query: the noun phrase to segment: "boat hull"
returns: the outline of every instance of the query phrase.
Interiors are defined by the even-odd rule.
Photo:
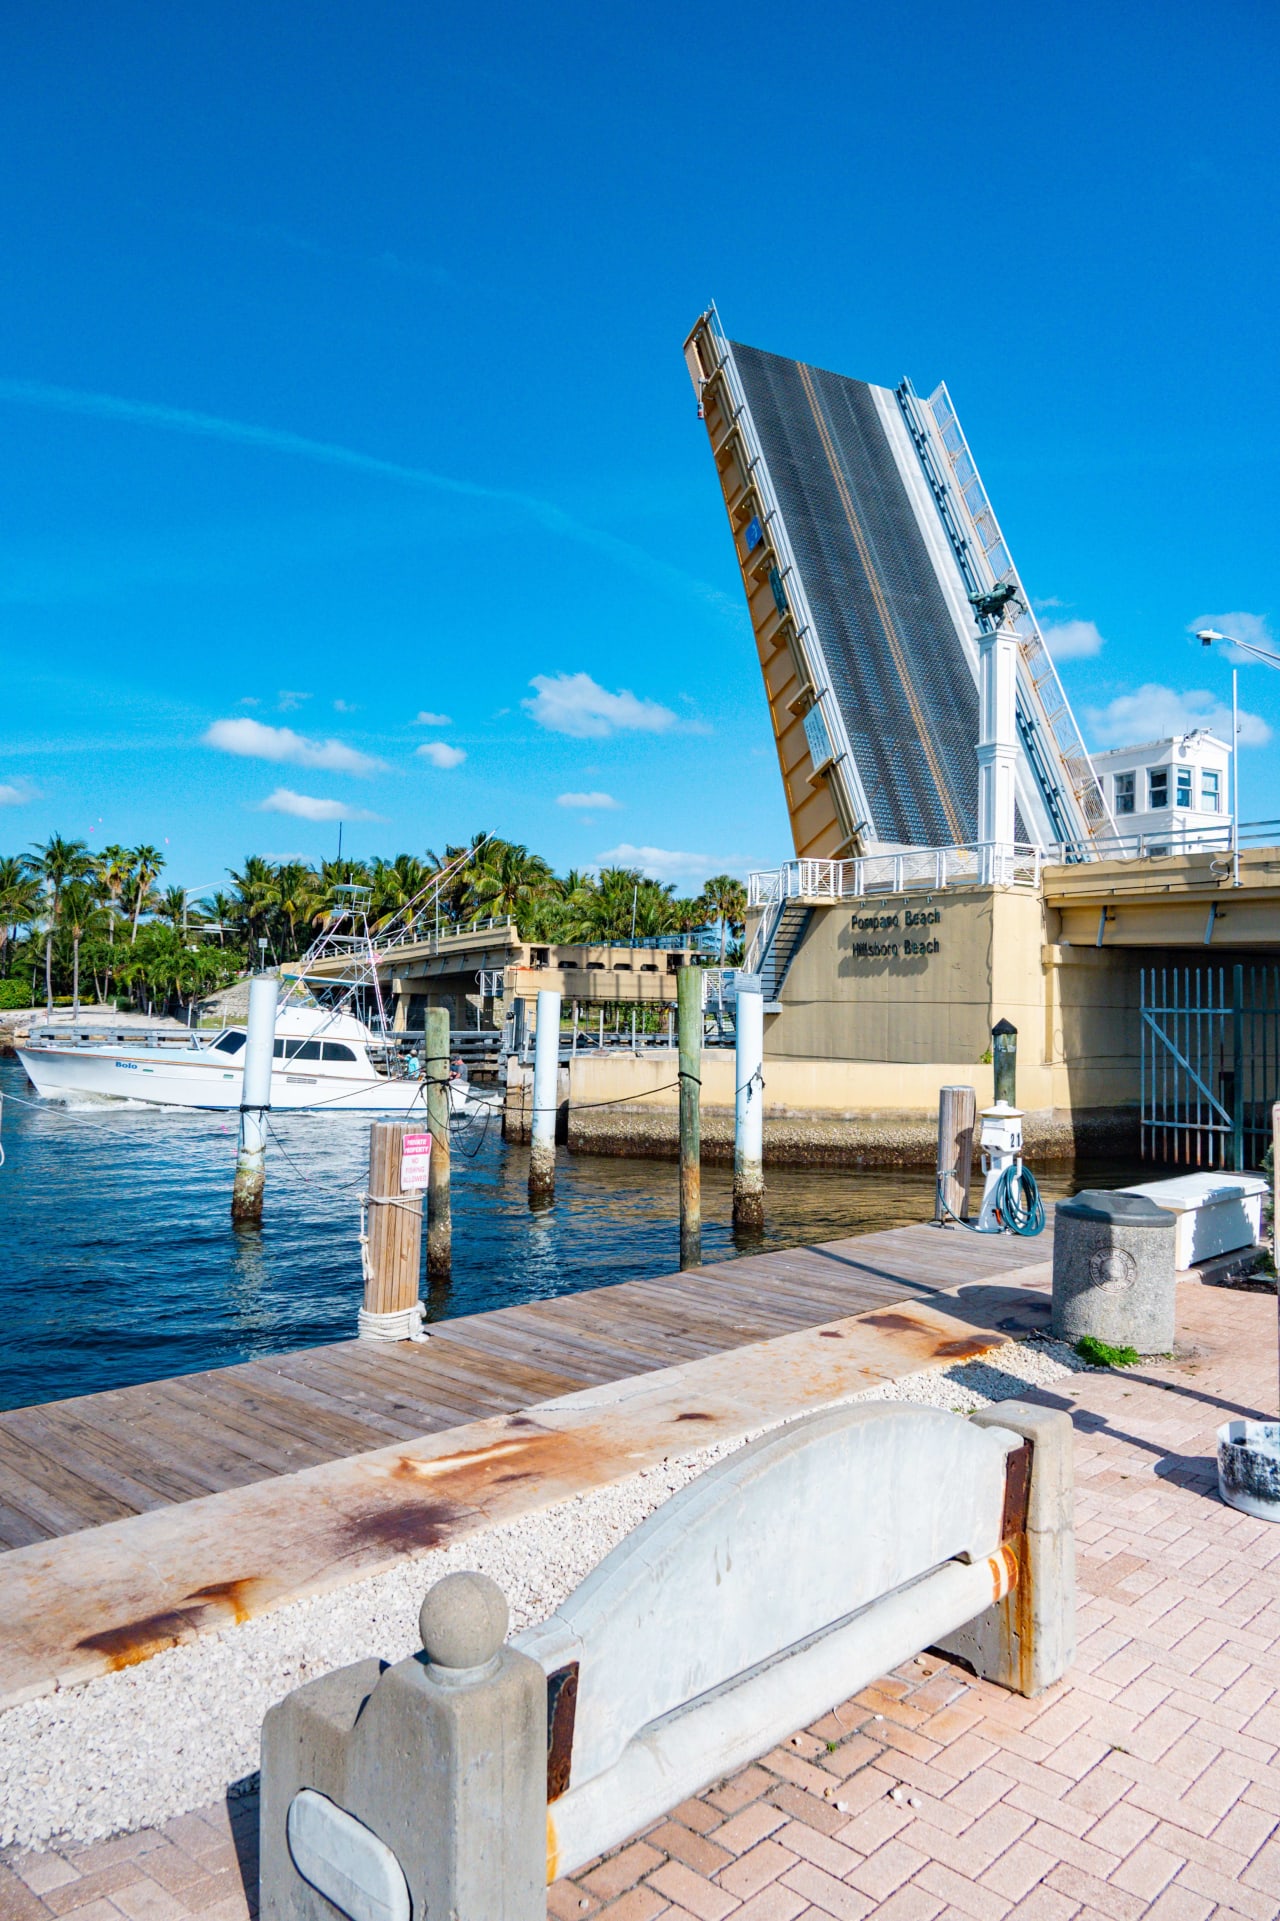
[[[222,1066],[222,1056],[188,1050],[93,1051],[82,1048],[36,1047],[16,1050],[29,1079],[41,1097],[59,1100],[82,1098],[123,1100],[157,1106],[239,1112],[244,1072]],[[272,1071],[271,1106],[274,1112],[315,1110],[368,1113],[389,1116],[425,1115],[425,1081],[294,1073],[285,1066]],[[456,1082],[450,1086],[451,1112],[462,1113],[470,1105],[466,1083]]]

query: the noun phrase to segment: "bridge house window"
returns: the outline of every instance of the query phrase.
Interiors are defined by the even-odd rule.
[[[1150,809],[1154,810],[1167,808],[1169,803],[1169,768],[1148,768],[1148,779],[1149,793],[1148,804]]]
[[[1192,769],[1188,767],[1179,767],[1176,771],[1176,805],[1180,808],[1191,808],[1193,803]]]
[[[1216,813],[1221,812],[1221,776],[1218,770],[1203,769],[1201,773],[1201,806],[1204,811]]]
[[[1135,813],[1135,776],[1133,772],[1121,772],[1114,776],[1114,791],[1115,811],[1116,815],[1129,815]]]

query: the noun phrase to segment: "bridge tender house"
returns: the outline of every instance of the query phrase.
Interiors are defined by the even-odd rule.
[[[850,951],[855,959],[871,959],[927,956],[939,952],[940,942],[936,936],[905,937],[900,941],[855,941]],[[867,931],[885,932],[900,929],[905,922],[905,928],[925,928],[941,923],[941,912],[936,907],[919,910],[905,910],[899,912],[852,916],[851,927],[855,933]]]

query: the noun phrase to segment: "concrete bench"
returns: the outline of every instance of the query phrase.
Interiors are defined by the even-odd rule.
[[[1198,1172],[1128,1187],[1125,1192],[1143,1195],[1176,1216],[1174,1266],[1181,1271],[1212,1258],[1256,1245],[1261,1239],[1261,1212],[1268,1185],[1264,1175],[1248,1173]]]
[[[1074,1654],[1073,1433],[1068,1415],[1008,1402],[968,1418],[905,1404],[852,1405],[799,1420],[740,1450],[683,1489],[618,1546],[547,1621],[506,1645],[507,1603],[494,1583],[477,1574],[450,1575],[430,1590],[422,1610],[423,1653],[393,1665],[367,1660],[298,1689],[266,1715],[262,1743],[262,1921],[321,1921],[336,1909],[354,1921],[543,1921],[546,1884],[604,1852],[693,1793],[738,1768],[921,1649],[939,1646],[1000,1685],[1032,1695],[1063,1674]]]

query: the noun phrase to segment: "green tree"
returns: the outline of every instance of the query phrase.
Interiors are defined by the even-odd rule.
[[[376,927],[380,931],[422,898],[430,887],[433,870],[428,863],[413,855],[400,853],[392,861],[375,860],[370,874],[371,892],[371,909]]]
[[[7,974],[10,943],[16,945],[19,928],[32,926],[38,917],[41,897],[39,883],[21,856],[0,857],[0,979]]]
[[[541,857],[530,853],[526,846],[495,839],[479,850],[470,887],[471,918],[478,921],[488,917],[512,917],[520,924],[522,912],[535,902],[547,899],[554,877],[549,864]]]
[[[225,938],[228,928],[234,928],[237,914],[237,903],[231,895],[221,891],[216,891],[202,898],[201,906],[204,912],[216,927],[219,948],[225,948]]]
[[[95,868],[99,881],[109,900],[111,908],[108,929],[108,942],[114,944],[116,918],[122,899],[133,882],[133,856],[131,850],[117,844],[112,844],[102,849],[95,862]]]
[[[309,923],[315,911],[317,902],[317,875],[302,862],[285,862],[275,871],[270,896],[270,905],[278,922],[282,936],[281,947],[287,946],[290,958],[298,955],[298,927]]]
[[[244,929],[250,953],[256,958],[256,943],[267,932],[276,882],[275,868],[263,857],[252,855],[245,858],[242,872],[229,871],[238,903],[237,917]]]
[[[131,946],[137,942],[139,920],[154,884],[166,864],[164,854],[157,848],[148,844],[142,844],[128,851],[131,866],[130,885],[132,897],[131,922]]]
[[[100,884],[95,875],[94,879],[76,878],[65,881],[61,891],[60,908],[62,923],[71,937],[73,957],[72,980],[72,1019],[78,1019],[80,1011],[80,966],[81,944],[85,936],[105,929],[110,914],[101,899]]]
[[[701,898],[684,897],[673,900],[671,913],[672,931],[679,933],[683,938],[683,944],[687,949],[690,936],[702,930],[706,925],[709,917],[706,902]]]
[[[53,835],[42,845],[36,844],[27,859],[28,870],[43,884],[46,913],[45,965],[47,1014],[51,1016],[53,1008],[52,960],[54,936],[59,924],[63,890],[69,882],[83,880],[92,872],[94,863],[86,842]]]
[[[719,925],[720,965],[724,966],[727,941],[731,934],[739,938],[744,930],[747,905],[746,888],[740,880],[728,874],[720,874],[709,879],[704,886],[702,898],[707,910],[707,918],[715,920]]]

